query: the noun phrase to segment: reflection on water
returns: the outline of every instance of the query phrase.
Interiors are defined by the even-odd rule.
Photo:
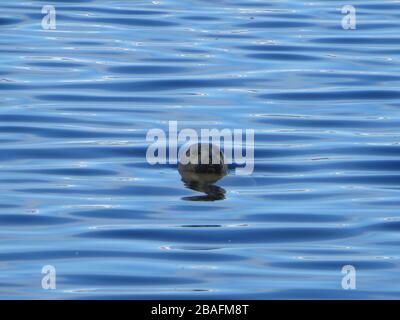
[[[225,189],[214,184],[225,175],[211,174],[200,174],[189,172],[184,171],[180,171],[181,176],[185,186],[190,189],[196,191],[205,193],[205,195],[199,196],[187,196],[182,198],[183,200],[194,201],[208,201],[225,200]]]

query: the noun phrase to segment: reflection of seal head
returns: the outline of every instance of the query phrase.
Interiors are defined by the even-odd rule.
[[[207,143],[200,143],[198,144],[194,144],[184,150],[180,159],[179,160],[179,167],[178,169],[183,181],[187,187],[193,190],[206,193],[206,196],[198,196],[185,198],[186,200],[203,201],[207,201],[220,200],[224,199],[225,189],[212,185],[227,174],[227,167],[225,163],[223,154],[217,146]]]

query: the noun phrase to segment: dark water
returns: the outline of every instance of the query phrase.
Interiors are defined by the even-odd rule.
[[[342,30],[342,1],[177,1],[92,1],[65,0],[61,1],[1,1],[0,8],[0,132],[0,293],[2,298],[168,298],[256,298],[398,298],[400,293],[399,255],[400,235],[400,74],[400,4],[392,1],[350,1],[357,8],[357,30]],[[170,119],[187,128],[253,128],[256,134],[255,171],[251,176],[228,175],[217,184],[225,190],[225,199],[218,201],[187,201],[187,197],[202,195],[184,186],[175,165],[151,167],[146,161],[146,134],[150,128],[166,128]],[[57,29],[44,31],[41,26],[41,7],[53,3],[57,11]],[[43,265],[53,265],[57,271],[57,290],[42,290]],[[353,265],[357,271],[357,290],[342,290],[343,265]]]

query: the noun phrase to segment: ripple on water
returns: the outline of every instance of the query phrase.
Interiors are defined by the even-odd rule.
[[[143,299],[316,299],[392,299],[399,297],[398,274],[400,163],[399,133],[400,116],[398,3],[387,1],[356,2],[357,30],[342,30],[341,1],[316,1],[311,5],[295,1],[124,1],[62,0],[56,2],[57,30],[41,30],[43,1],[35,0],[28,3],[1,3],[0,78],[0,193],[1,276],[0,287],[6,298],[48,298],[36,280],[43,265],[54,265],[57,270],[57,290],[52,292],[52,298]],[[178,121],[179,128],[255,129],[255,169],[251,176],[233,175],[238,163],[230,165],[230,173],[214,185],[212,190],[224,191],[219,201],[184,185],[174,163],[150,165],[146,160],[146,133],[153,128],[167,129],[170,120]],[[354,265],[357,270],[357,290],[341,290],[342,265]],[[200,185],[196,190],[211,190]]]

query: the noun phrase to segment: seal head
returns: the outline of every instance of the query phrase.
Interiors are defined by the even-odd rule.
[[[227,167],[224,161],[224,156],[221,150],[216,146],[210,143],[197,143],[199,144],[194,144],[185,149],[181,156],[179,160],[179,172],[188,172],[198,174],[204,174],[219,175],[224,176],[227,172]]]
[[[223,200],[225,197],[225,190],[213,184],[226,175],[228,170],[226,165],[224,162],[224,156],[218,147],[212,144],[200,143],[198,144],[194,144],[184,150],[179,160],[179,165],[178,170],[186,187],[196,191],[203,192],[207,195],[203,196],[186,197],[185,200],[198,201],[208,201]]]

